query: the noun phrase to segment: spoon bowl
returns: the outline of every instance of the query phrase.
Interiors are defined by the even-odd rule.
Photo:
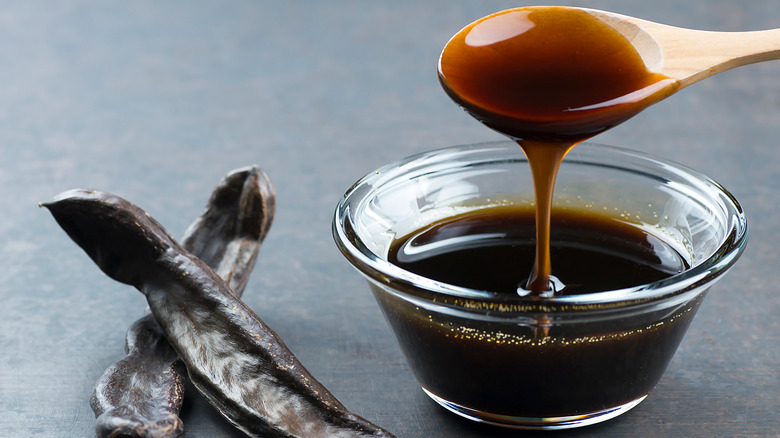
[[[572,7],[539,6],[510,9],[487,16],[466,26],[447,43],[439,60],[439,79],[449,96],[484,124],[516,140],[538,140],[577,143],[625,121],[645,108],[698,81],[737,66],[780,58],[780,29],[751,32],[711,32],[675,27],[604,11]]]

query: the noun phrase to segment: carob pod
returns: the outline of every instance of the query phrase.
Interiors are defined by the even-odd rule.
[[[44,204],[64,230],[110,278],[136,287],[145,295],[152,313],[186,366],[190,381],[231,423],[252,437],[393,437],[390,433],[347,410],[331,393],[308,372],[281,340],[254,312],[232,293],[226,283],[203,262],[180,246],[152,217],[136,206],[114,195],[98,191],[73,190],[61,194]]]
[[[151,314],[147,314],[132,324],[126,334],[125,357],[108,368],[97,382],[91,398],[91,406],[96,416],[95,432],[99,438],[118,437],[156,438],[180,436],[183,432],[183,424],[178,415],[182,405],[184,389],[184,379],[179,370],[181,366],[176,353],[165,338],[164,333]],[[271,225],[275,209],[275,195],[271,181],[265,173],[256,166],[233,170],[221,180],[215,188],[205,209],[188,228],[182,240],[182,245],[209,265],[231,288],[238,297],[242,294],[255,263],[260,246]]]

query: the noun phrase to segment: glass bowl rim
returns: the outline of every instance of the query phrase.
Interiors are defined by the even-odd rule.
[[[583,294],[545,298],[515,295],[479,290],[436,281],[403,269],[389,262],[363,245],[348,220],[350,199],[358,195],[359,190],[396,169],[409,164],[441,155],[495,148],[521,150],[516,144],[508,139],[437,148],[408,156],[382,166],[360,178],[343,195],[336,207],[332,224],[332,234],[338,248],[354,268],[373,281],[392,287],[395,293],[424,303],[471,309],[488,309],[492,312],[502,309],[513,312],[527,310],[555,311],[560,310],[598,310],[620,308],[666,300],[674,297],[687,299],[692,293],[696,295],[726,272],[740,257],[747,243],[748,231],[747,220],[742,206],[732,194],[716,181],[689,167],[679,163],[627,148],[592,142],[583,142],[591,150],[616,156],[630,157],[680,172],[716,190],[733,211],[728,220],[729,227],[722,242],[714,252],[702,262],[682,272],[654,282],[620,289]]]

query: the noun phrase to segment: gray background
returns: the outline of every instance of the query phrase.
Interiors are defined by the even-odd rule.
[[[270,173],[278,193],[277,216],[244,299],[281,336],[311,372],[351,409],[393,431],[399,438],[537,436],[469,423],[443,411],[420,391],[364,283],[337,251],[330,234],[331,215],[340,196],[358,177],[387,162],[432,148],[501,138],[458,109],[441,90],[436,77],[437,55],[450,36],[472,20],[505,8],[530,4],[522,1],[267,2],[255,1],[46,1],[0,2],[0,389],[0,437],[94,437],[89,398],[93,384],[107,366],[122,357],[124,331],[146,308],[142,295],[105,277],[36,204],[72,187],[91,187],[114,192],[142,206],[177,236],[201,210],[216,182],[230,169],[256,163]],[[694,167],[721,182],[743,203],[750,221],[751,242],[741,261],[710,293],[660,384],[645,402],[617,420],[576,431],[539,435],[572,437],[665,436],[780,437],[780,271],[776,268],[780,182],[780,62],[737,68],[686,89],[595,140],[649,152]],[[592,0],[566,4],[605,9],[685,27],[732,31],[780,27],[780,1]],[[183,413],[188,437],[241,437],[196,393],[190,390]]]

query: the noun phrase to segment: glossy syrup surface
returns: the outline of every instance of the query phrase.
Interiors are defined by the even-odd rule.
[[[395,241],[390,250],[388,260],[394,264],[419,275],[449,284],[497,293],[515,294],[518,284],[522,282],[533,264],[535,251],[534,212],[531,208],[507,207],[494,207],[454,216],[427,226]],[[607,291],[651,283],[681,272],[689,267],[685,259],[666,242],[636,226],[610,217],[577,210],[558,210],[553,215],[551,242],[551,253],[556,262],[556,277],[566,286],[555,294],[561,296]]]

